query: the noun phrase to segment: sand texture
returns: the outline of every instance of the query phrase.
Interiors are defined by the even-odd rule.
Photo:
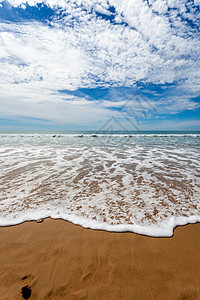
[[[132,300],[139,299],[146,300],[157,299],[161,300],[168,299],[200,299],[200,224],[194,224],[176,228],[173,238],[152,238],[129,233],[114,233],[85,229],[62,220],[55,220],[47,219],[40,223],[30,222],[15,226],[0,228],[0,300],[22,299],[21,288],[26,285],[31,285],[31,299],[89,299],[93,300],[104,299],[128,299]]]

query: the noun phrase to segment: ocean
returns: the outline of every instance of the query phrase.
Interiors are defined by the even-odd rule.
[[[48,217],[64,219],[87,228],[97,229],[118,232],[124,232],[128,231],[155,237],[168,237],[173,235],[173,229],[177,226],[189,223],[200,222],[200,132],[100,132],[93,131],[75,132],[58,131],[52,132],[10,132],[0,132],[0,226],[14,225],[26,221]]]

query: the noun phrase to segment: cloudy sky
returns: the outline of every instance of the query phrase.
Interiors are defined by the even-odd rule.
[[[184,1],[180,0],[48,0],[43,1],[37,0],[24,1],[20,0],[12,0],[0,1],[0,129],[99,129],[111,119],[131,130],[200,130],[200,0]]]

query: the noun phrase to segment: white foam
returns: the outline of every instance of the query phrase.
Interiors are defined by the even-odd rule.
[[[183,226],[188,224],[192,224],[200,222],[200,216],[196,215],[188,217],[171,217],[168,221],[164,222],[159,225],[154,225],[154,224],[147,226],[142,226],[137,224],[125,225],[121,224],[115,225],[111,225],[104,222],[97,222],[97,221],[82,217],[79,217],[75,215],[70,215],[58,213],[58,214],[54,213],[50,213],[50,214],[45,211],[38,212],[31,212],[23,216],[23,215],[17,218],[8,220],[10,219],[5,220],[4,218],[0,218],[0,226],[10,226],[20,224],[27,221],[35,221],[39,219],[51,218],[54,219],[62,219],[70,222],[76,225],[79,225],[85,228],[97,230],[101,230],[113,232],[132,232],[137,234],[149,236],[154,237],[172,237],[174,229],[178,226]]]
[[[188,147],[187,143],[183,146],[162,145],[162,143],[152,146],[137,143],[119,144],[118,140],[114,141],[114,145],[108,146],[96,144],[86,141],[79,143],[70,138],[63,146],[61,139],[54,145],[50,136],[44,144],[43,137],[38,136],[38,143],[34,142],[35,138],[28,137],[19,142],[19,136],[15,140],[0,146],[0,226],[17,224],[27,220],[34,220],[45,217],[60,218],[73,222],[87,228],[99,229],[119,232],[128,231],[151,236],[171,236],[176,226],[200,221],[200,152],[198,146]]]

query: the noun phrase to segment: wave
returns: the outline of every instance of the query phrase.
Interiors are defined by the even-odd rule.
[[[95,138],[100,137],[200,137],[200,134],[192,133],[185,134],[181,133],[173,133],[159,134],[151,133],[147,134],[141,133],[134,134],[128,133],[117,133],[119,134],[111,133],[102,133],[82,134],[20,134],[18,133],[14,134],[8,133],[10,134],[0,134],[0,137],[10,137],[31,138],[29,137],[35,138],[39,138],[50,137],[54,138],[71,137],[91,137]]]
[[[120,224],[116,225],[112,225],[105,223],[95,221],[88,218],[85,218],[74,215],[70,215],[58,213],[59,214],[53,213],[49,214],[48,212],[33,213],[31,212],[21,216],[15,219],[10,219],[5,220],[4,218],[0,218],[0,226],[12,226],[20,224],[29,221],[35,221],[41,219],[49,218],[56,219],[61,219],[83,227],[88,229],[109,231],[110,232],[130,232],[142,235],[153,237],[169,237],[173,236],[174,229],[179,226],[183,226],[188,224],[192,224],[200,222],[200,215],[195,215],[187,217],[171,217],[169,220],[157,225],[142,226],[137,224],[126,225]]]
[[[176,226],[199,221],[200,215],[200,172],[200,153],[198,149],[175,147],[155,147],[138,146],[125,148],[80,147],[72,145],[62,148],[46,147],[0,147],[0,190],[1,194],[0,203],[1,207],[0,218],[0,225],[5,226],[46,217],[61,218],[88,228],[122,232],[127,231],[153,236],[171,236]]]

